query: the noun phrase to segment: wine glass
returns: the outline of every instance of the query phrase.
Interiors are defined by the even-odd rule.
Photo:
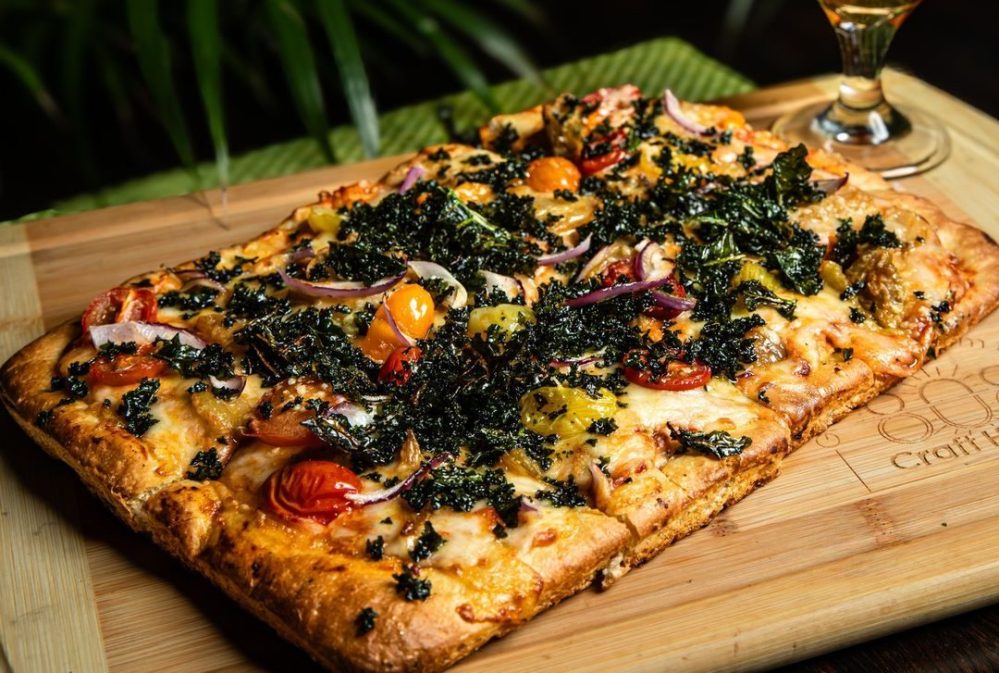
[[[842,56],[844,74],[839,86],[838,98],[832,104],[825,102],[800,109],[779,118],[772,129],[793,145],[799,142],[840,153],[848,159],[888,178],[897,178],[923,172],[941,163],[950,152],[949,136],[940,122],[931,115],[917,108],[904,107],[903,111],[888,103],[883,94],[880,75],[888,48],[897,30],[921,0],[818,0],[836,32]]]

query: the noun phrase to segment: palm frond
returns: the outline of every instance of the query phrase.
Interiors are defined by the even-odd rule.
[[[178,93],[173,82],[169,41],[159,25],[158,12],[159,8],[157,0],[127,0],[126,12],[141,71],[169,136],[183,164],[193,172],[194,168],[194,156],[187,128],[180,105]]]
[[[362,16],[370,22],[391,36],[398,42],[405,45],[420,56],[429,54],[429,50],[424,41],[415,37],[410,27],[382,8],[378,3],[367,0],[349,0],[350,10]]]
[[[0,66],[4,67],[17,79],[22,83],[35,99],[40,108],[50,117],[54,119],[59,117],[60,113],[58,106],[33,65],[25,58],[0,43]]]
[[[377,156],[380,142],[377,113],[355,33],[354,26],[346,7],[344,0],[317,0],[317,6],[320,18],[328,36],[352,118],[360,136],[364,152],[367,157]]]
[[[540,73],[516,41],[497,24],[471,7],[453,0],[423,0],[423,4],[439,17],[472,40],[485,52],[504,65],[517,75],[528,79],[539,85],[543,83]]]
[[[187,0],[187,26],[191,44],[194,67],[215,153],[217,171],[220,184],[224,190],[229,185],[229,153],[225,129],[221,80],[221,41],[218,20],[218,9],[216,0]]]
[[[432,16],[418,11],[406,0],[389,0],[395,10],[414,26],[417,32],[427,39],[437,53],[464,85],[470,89],[493,111],[499,110],[499,106],[489,87],[484,75],[467,53],[442,30],[437,20]]]

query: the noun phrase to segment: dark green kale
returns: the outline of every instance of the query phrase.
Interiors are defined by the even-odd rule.
[[[370,376],[377,372],[377,367],[355,346],[337,323],[337,313],[334,309],[309,307],[303,310],[271,315],[250,322],[235,334],[236,341],[248,347],[245,363],[252,372],[261,375],[268,386],[288,378],[310,376],[331,384],[334,390],[353,399],[374,391]]]
[[[359,638],[375,628],[376,620],[378,614],[372,607],[364,607],[358,614],[355,619],[356,634]]]
[[[546,477],[545,480],[552,488],[539,490],[535,493],[535,497],[549,502],[556,507],[584,507],[588,504],[585,498],[579,490],[572,475],[570,475],[567,480],[563,481]]]
[[[234,278],[242,274],[242,265],[256,260],[239,257],[236,257],[234,266],[227,268],[223,267],[219,268],[221,261],[221,255],[216,251],[211,251],[204,257],[195,261],[195,266],[202,271],[210,278],[218,282],[225,284]]]
[[[712,321],[705,323],[699,336],[688,341],[686,345],[686,354],[688,361],[701,361],[710,367],[713,374],[724,375],[731,379],[742,369],[742,365],[754,363],[757,358],[753,339],[746,337],[746,333],[755,327],[765,325],[765,321],[757,313],[753,315],[725,322]]]
[[[500,469],[473,469],[450,463],[433,469],[429,476],[416,484],[402,496],[412,509],[419,511],[427,507],[434,511],[445,507],[464,512],[471,511],[478,500],[485,500],[492,505],[506,525],[512,527],[516,526],[520,500],[514,493],[514,488]]]
[[[851,220],[843,219],[837,229],[837,238],[830,255],[831,259],[841,265],[844,269],[850,266],[859,256],[858,247],[863,246],[890,248],[899,248],[902,244],[896,234],[888,230],[880,214],[867,215],[859,231],[853,229]]]
[[[943,324],[943,316],[951,311],[952,307],[948,301],[941,301],[941,302],[931,307],[930,314],[932,321],[938,325]]]
[[[382,560],[384,552],[384,538],[380,535],[375,538],[366,540],[366,555],[372,560],[377,561]]]
[[[38,413],[35,419],[35,426],[41,429],[47,429],[53,419],[54,415],[53,410],[43,410]]]
[[[151,405],[157,401],[156,393],[161,383],[155,379],[142,379],[138,386],[124,394],[117,409],[117,414],[123,421],[126,430],[139,438],[150,428],[158,422],[150,412]]]
[[[214,287],[199,286],[187,292],[171,291],[161,295],[158,299],[158,304],[160,308],[175,307],[185,311],[199,311],[212,306],[220,291]]]
[[[751,311],[762,305],[770,306],[776,309],[780,315],[789,320],[794,319],[796,300],[783,299],[754,279],[742,282],[733,289],[733,293],[742,297],[743,302],[747,309]]]
[[[729,291],[732,279],[741,267],[744,256],[739,250],[732,232],[726,231],[710,243],[703,245],[691,240],[686,241],[678,258],[678,262],[681,268],[691,275],[691,289],[698,298],[698,302],[692,313],[693,319],[723,321],[729,318],[735,299]]]
[[[227,322],[232,325],[237,318],[253,319],[265,317],[271,315],[288,313],[290,306],[290,300],[269,295],[264,285],[254,285],[244,282],[239,282],[235,286],[231,297],[226,308]]]
[[[768,267],[779,270],[782,284],[798,293],[809,296],[816,294],[822,289],[823,282],[818,269],[824,257],[825,248],[819,244],[817,235],[813,232],[804,229],[795,224],[791,229],[791,236],[786,247],[772,252],[766,255]]]
[[[409,553],[410,557],[414,562],[418,562],[427,559],[443,545],[446,541],[434,528],[431,523],[427,520],[420,535],[415,542],[413,548]]]
[[[211,448],[204,451],[199,451],[192,460],[190,465],[193,469],[186,472],[186,478],[202,482],[204,481],[217,479],[221,476],[223,469],[223,465],[215,448]]]
[[[158,341],[159,347],[154,356],[167,362],[171,368],[189,378],[205,378],[213,376],[219,379],[228,379],[234,377],[234,354],[224,350],[219,344],[210,344],[204,348],[199,349],[182,343],[178,334],[171,339]]]
[[[600,435],[609,435],[619,428],[613,418],[601,418],[593,422],[588,428],[588,432]]]
[[[861,310],[856,307],[851,307],[849,316],[851,321],[857,324],[861,324],[866,321],[867,317]]]
[[[423,580],[418,578],[414,571],[419,569],[404,568],[402,573],[392,575],[396,582],[396,590],[398,594],[408,601],[425,600],[430,596],[432,585],[431,580]]]
[[[853,358],[854,353],[854,349],[849,347],[842,350],[842,357],[844,362],[849,361]]]
[[[330,279],[359,281],[370,284],[379,279],[397,276],[406,270],[406,265],[402,260],[376,251],[353,245],[331,245],[327,253],[310,266],[309,273],[310,280],[323,280]]]
[[[72,362],[69,367],[67,376],[53,376],[50,382],[50,388],[54,391],[63,391],[70,399],[83,399],[89,394],[89,387],[85,378],[90,368],[90,362]]]
[[[129,342],[115,343],[110,341],[101,345],[98,350],[101,355],[106,357],[112,359],[119,355],[131,355],[138,352],[138,345],[134,342]]]
[[[745,436],[736,438],[724,431],[715,431],[706,433],[679,429],[671,427],[671,434],[679,443],[681,451],[689,453],[694,452],[710,456],[719,459],[740,454],[746,448],[751,445],[751,438]]]

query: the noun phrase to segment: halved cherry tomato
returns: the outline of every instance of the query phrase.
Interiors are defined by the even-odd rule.
[[[245,434],[254,437],[267,444],[274,446],[312,448],[320,448],[324,443],[306,427],[301,423],[315,417],[314,412],[299,408],[285,411],[276,408],[268,419],[255,418],[250,421]]]
[[[579,163],[581,173],[585,176],[592,175],[618,163],[625,158],[626,154],[624,147],[627,141],[626,132],[622,129],[616,129],[608,135],[593,139],[588,142]],[[600,154],[593,154],[601,149]]]
[[[609,287],[624,282],[630,282],[634,280],[633,265],[632,259],[623,259],[615,262],[606,267],[602,273],[602,278],[601,283],[603,287]]]
[[[167,362],[148,355],[136,354],[132,355],[123,354],[111,359],[102,356],[93,361],[88,372],[87,377],[91,384],[115,386],[122,386],[138,383],[145,378],[155,378],[162,374],[167,368]]]
[[[542,157],[531,161],[527,168],[527,184],[531,189],[541,192],[552,192],[558,189],[563,189],[572,192],[578,191],[580,180],[580,171],[572,162],[563,157]]]
[[[380,369],[378,377],[381,382],[396,385],[403,385],[410,379],[413,363],[419,360],[422,355],[422,350],[418,346],[397,348],[391,353]]]
[[[624,371],[625,378],[630,382],[647,388],[659,390],[678,391],[689,390],[701,387],[707,384],[711,377],[711,369],[706,365],[699,362],[689,363],[675,360],[667,363],[665,371],[658,375],[648,370],[625,366]],[[625,357],[625,361],[631,356],[630,352]]]
[[[635,280],[633,272],[633,262],[629,258],[612,263],[603,271],[601,283],[603,287],[609,287],[624,282],[631,282]],[[656,304],[644,310],[646,315],[662,320],[672,320],[684,311],[669,308]],[[679,297],[686,297],[685,287],[673,275],[667,284],[658,289],[661,291]]]
[[[150,322],[155,320],[157,313],[157,301],[155,293],[148,288],[118,287],[101,294],[92,301],[84,313],[81,320],[82,329],[85,333],[90,327],[117,322],[135,321]]]
[[[434,316],[434,302],[429,292],[419,285],[406,283],[390,295],[383,305],[378,308],[366,334],[359,344],[362,351],[370,358],[378,362],[384,361],[396,348],[405,346],[391,328],[385,315],[386,310],[390,311],[397,326],[405,335],[417,339],[425,338],[433,324]]]
[[[360,491],[361,485],[359,477],[349,469],[335,462],[322,460],[307,460],[287,465],[272,475],[265,484],[265,495],[268,506],[274,513],[289,519],[311,519],[326,525],[354,505],[344,495]]]
[[[646,314],[661,320],[672,320],[684,312],[678,309],[670,308],[658,304],[646,310]],[[660,291],[679,297],[683,298],[687,296],[685,289],[681,283],[674,277],[670,277],[670,282],[660,288]]]

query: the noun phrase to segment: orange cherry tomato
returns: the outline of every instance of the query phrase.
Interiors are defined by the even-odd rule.
[[[394,332],[385,315],[385,310],[389,311],[397,326],[406,336],[417,339],[425,338],[433,324],[434,316],[434,305],[432,295],[420,286],[415,284],[405,284],[391,294],[377,311],[364,338],[360,341],[360,348],[368,357],[377,362],[383,362],[396,348],[410,345],[401,340]]]
[[[287,519],[312,519],[325,525],[334,520],[340,514],[352,508],[353,504],[345,496],[360,490],[361,484],[359,477],[349,469],[335,462],[322,460],[308,460],[288,465],[271,475],[265,485],[265,496],[267,504],[271,511]]]
[[[667,365],[665,372],[657,375],[647,370],[624,366],[624,376],[629,382],[651,389],[673,391],[689,390],[701,387],[707,384],[711,377],[711,372],[708,366],[700,362],[688,363],[680,361],[670,361]]]
[[[164,372],[167,368],[167,362],[151,356],[138,354],[133,355],[123,354],[111,359],[104,357],[97,358],[91,365],[87,375],[88,380],[92,384],[115,386],[121,386],[139,383],[143,378],[155,378]]]
[[[378,379],[383,382],[401,386],[408,382],[411,375],[412,365],[422,357],[422,350],[418,346],[396,348],[385,361],[379,372]]]
[[[562,189],[574,192],[578,191],[581,177],[579,169],[570,161],[563,157],[542,157],[530,162],[527,168],[528,175],[527,184],[531,189],[541,192],[552,192],[558,189]]]
[[[150,322],[155,320],[157,313],[157,301],[155,293],[147,288],[118,287],[110,290],[96,297],[88,306],[81,319],[81,325],[84,332],[88,331],[90,327],[117,322],[135,321]]]

